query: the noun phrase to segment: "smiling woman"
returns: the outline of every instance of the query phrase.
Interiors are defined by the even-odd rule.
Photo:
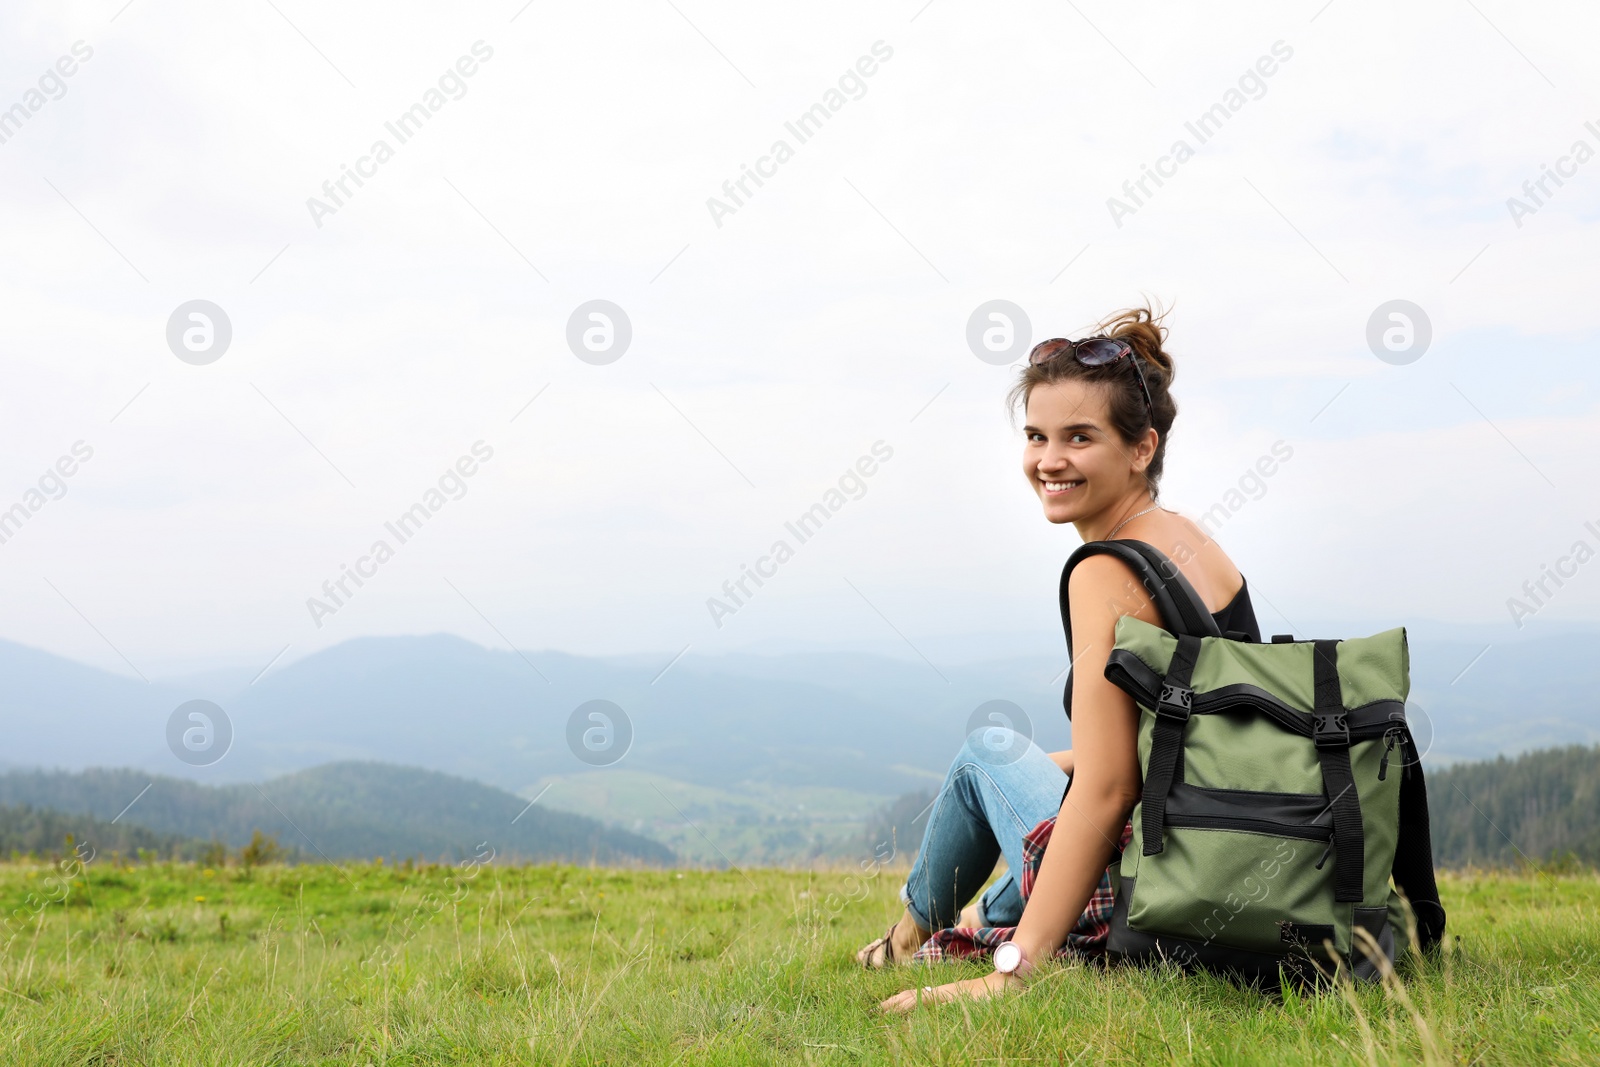
[[[1075,749],[1048,754],[1020,737],[995,747],[992,731],[973,733],[958,752],[929,815],[924,841],[901,895],[906,912],[888,932],[857,954],[865,967],[996,952],[996,970],[985,978],[908,991],[884,1002],[885,1009],[905,1010],[922,1001],[991,994],[1023,984],[1037,962],[1062,953],[1097,958],[1105,953],[1113,899],[1108,863],[1130,834],[1129,815],[1140,794],[1137,712],[1131,698],[1104,676],[1118,620],[1127,615],[1159,626],[1162,616],[1134,570],[1107,545],[1107,554],[1087,554],[1075,568],[1063,602],[1072,667],[1066,698]],[[1125,538],[1116,548],[1159,554],[1187,580],[1221,631],[1260,641],[1242,576],[1218,545],[1188,520],[1159,506],[1157,494],[1177,405],[1169,392],[1174,370],[1160,313],[1140,306],[1108,318],[1089,339],[1051,339],[1036,346],[1007,400],[1024,411],[1022,470],[1049,523],[1072,524],[1085,543]],[[1001,856],[1009,872],[977,901],[973,900]]]

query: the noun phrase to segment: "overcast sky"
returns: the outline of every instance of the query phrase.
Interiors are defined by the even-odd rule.
[[[1516,633],[1507,600],[1519,596],[1543,621],[1600,619],[1600,561],[1585,561],[1536,605],[1521,589],[1583,541],[1600,550],[1597,250],[1600,241],[1600,75],[1592,60],[1600,14],[1588,5],[1339,0],[1162,10],[1114,4],[825,3],[772,7],[694,0],[625,3],[309,4],[305,0],[21,2],[0,13],[0,170],[5,314],[0,323],[0,510],[20,504],[0,550],[0,636],[132,675],[292,660],[358,635],[452,631],[490,646],[672,654],[821,643],[981,649],[985,640],[1059,644],[1055,579],[1077,536],[1040,518],[1001,399],[1015,372],[970,350],[968,318],[992,299],[1025,309],[1031,341],[1069,333],[1145,295],[1170,303],[1179,405],[1163,500],[1194,515],[1225,505],[1218,536],[1251,581],[1266,630],[1309,619],[1474,621]],[[632,340],[613,363],[584,362],[568,347],[568,319],[591,299],[624,309]],[[197,299],[223,309],[232,339],[213,363],[186,363],[167,341],[173,312]],[[1432,334],[1427,350],[1374,355],[1368,320],[1395,299],[1420,307]],[[875,472],[806,544],[785,530],[880,442]],[[735,613],[714,621],[706,602],[783,538],[796,550]],[[479,443],[479,455],[404,544],[387,529]],[[369,575],[335,605],[322,588],[359,563]],[[1248,472],[1279,443],[1292,455],[1257,483]],[[381,539],[393,556],[360,564]]]

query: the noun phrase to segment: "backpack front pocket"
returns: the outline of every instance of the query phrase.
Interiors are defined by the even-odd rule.
[[[1324,939],[1333,940],[1339,952],[1348,952],[1348,922],[1339,924],[1336,909],[1348,913],[1349,907],[1334,904],[1330,891],[1332,820],[1327,798],[1321,794],[1276,793],[1204,788],[1175,781],[1167,798],[1165,846],[1159,854],[1137,857],[1136,866],[1124,863],[1124,877],[1130,879],[1127,920],[1130,929],[1199,944],[1273,954],[1320,947]],[[1140,810],[1136,809],[1134,842],[1140,840]]]

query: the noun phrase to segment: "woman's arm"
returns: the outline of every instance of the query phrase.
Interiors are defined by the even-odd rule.
[[[1159,626],[1160,616],[1128,568],[1111,556],[1088,557],[1074,569],[1069,585],[1069,605],[1074,643],[1073,749],[1065,753],[1075,765],[1073,779],[1013,940],[1033,963],[1043,962],[1063,943],[1097,887],[1140,791],[1140,772],[1137,759],[1138,714],[1131,698],[1103,677],[1118,617],[1130,614]],[[909,990],[882,1002],[886,1010],[907,1011],[922,998],[941,1000],[959,996],[987,996],[1018,980],[996,972],[985,977],[919,991]]]
[[[1076,770],[1014,939],[1032,962],[1047,959],[1066,939],[1098,885],[1140,792],[1140,773],[1137,760],[1138,714],[1131,698],[1104,677],[1104,669],[1114,642],[1115,623],[1125,613],[1159,625],[1159,615],[1126,566],[1108,555],[1087,558],[1074,570],[1069,588],[1069,606],[1074,640],[1073,733]]]

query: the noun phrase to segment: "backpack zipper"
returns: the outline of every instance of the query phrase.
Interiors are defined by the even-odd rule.
[[[1166,824],[1171,827],[1228,830],[1259,833],[1271,836],[1313,840],[1329,840],[1331,848],[1332,827],[1313,824],[1290,824],[1239,816],[1184,814],[1169,813],[1166,818]]]
[[[1384,733],[1386,744],[1381,760],[1377,776],[1378,781],[1384,781],[1392,752],[1401,738],[1401,730],[1397,728],[1391,728]]]

